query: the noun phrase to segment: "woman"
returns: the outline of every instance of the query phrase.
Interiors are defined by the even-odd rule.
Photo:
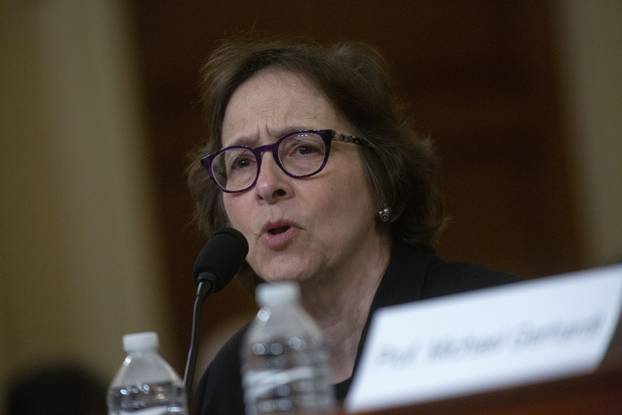
[[[189,183],[197,204],[199,222],[208,231],[227,225],[242,231],[249,243],[249,252],[240,279],[250,287],[263,281],[295,280],[300,284],[302,304],[321,327],[330,349],[338,398],[344,398],[365,340],[366,327],[375,308],[509,282],[512,277],[468,265],[443,263],[431,248],[443,222],[442,204],[434,182],[435,166],[429,142],[421,139],[411,129],[390,84],[382,57],[372,49],[360,44],[349,43],[327,48],[311,44],[279,42],[235,42],[224,44],[211,55],[204,72],[204,100],[209,128],[207,144],[199,151],[189,170]],[[243,330],[223,348],[205,373],[199,393],[199,409],[202,414],[244,414],[238,357]]]

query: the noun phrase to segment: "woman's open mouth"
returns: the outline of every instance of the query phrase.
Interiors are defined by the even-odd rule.
[[[291,227],[287,225],[283,226],[282,226],[270,229],[267,231],[272,235],[277,235],[285,232]]]
[[[286,248],[296,235],[299,230],[297,227],[284,223],[275,223],[273,224],[268,224],[262,234],[261,239],[269,249],[278,251]]]

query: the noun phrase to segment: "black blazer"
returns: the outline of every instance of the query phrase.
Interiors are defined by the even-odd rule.
[[[433,249],[425,247],[414,247],[394,240],[392,245],[390,261],[373,300],[357,351],[354,369],[355,374],[366,339],[371,317],[378,308],[509,283],[518,280],[514,276],[463,263],[446,263],[438,257]],[[226,343],[208,367],[199,385],[193,413],[203,415],[245,415],[240,368],[240,349],[247,326],[245,326]],[[350,387],[351,378],[335,385],[338,400],[344,399]]]

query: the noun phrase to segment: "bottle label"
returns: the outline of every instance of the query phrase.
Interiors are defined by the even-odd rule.
[[[119,412],[119,415],[164,415],[171,414],[166,407],[160,407],[158,408],[149,408],[132,412],[122,411]]]
[[[252,371],[245,374],[244,379],[244,383],[249,386],[252,385],[252,388],[246,388],[255,395],[249,397],[252,399],[267,394],[274,388],[279,385],[289,384],[314,378],[314,369],[306,365],[306,367],[297,367],[286,370],[274,370]]]

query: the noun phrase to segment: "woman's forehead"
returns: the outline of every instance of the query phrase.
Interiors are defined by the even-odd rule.
[[[303,75],[277,68],[267,68],[255,74],[236,89],[232,95],[226,108],[222,126],[222,146],[230,145],[235,142],[257,139],[263,136],[268,136],[274,138],[293,129],[316,128],[326,128],[339,129],[342,123],[341,118],[328,98],[307,78]]]

